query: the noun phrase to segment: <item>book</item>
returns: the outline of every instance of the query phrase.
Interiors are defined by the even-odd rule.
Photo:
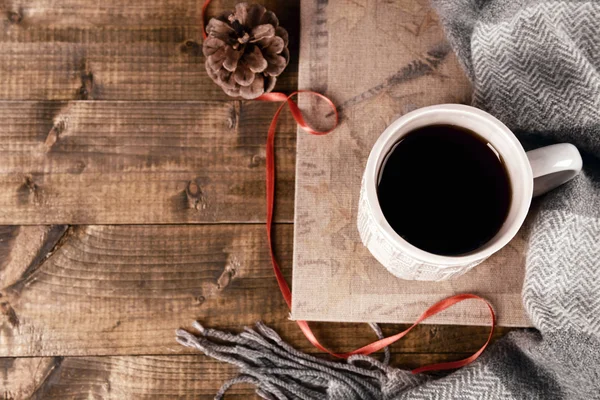
[[[499,326],[531,327],[522,305],[521,292],[524,277],[527,240],[535,212],[531,212],[520,232],[506,247],[463,276],[442,282],[409,281],[396,278],[374,259],[361,242],[355,224],[362,174],[372,145],[387,126],[403,114],[423,106],[445,103],[469,103],[471,90],[469,82],[445,38],[437,17],[426,0],[401,0],[396,2],[377,1],[375,7],[365,8],[357,2],[303,2],[301,12],[301,34],[299,88],[323,92],[338,105],[340,120],[338,128],[328,136],[311,136],[299,129],[297,146],[292,318],[311,321],[383,322],[411,323],[432,304],[449,296],[465,292],[477,294],[489,300],[496,310]],[[489,325],[489,313],[481,302],[468,300],[425,321],[425,323],[478,325]],[[324,108],[314,101],[300,96],[300,106],[314,123],[331,124],[332,115],[322,115]]]

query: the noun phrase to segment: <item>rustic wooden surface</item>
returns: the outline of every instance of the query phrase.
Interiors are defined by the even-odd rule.
[[[4,122],[0,131],[0,224],[91,224],[218,222],[264,222],[265,130],[277,105],[257,102],[229,101],[164,102],[100,101],[45,102],[0,101],[0,118]],[[277,141],[278,181],[278,221],[289,222],[293,220],[293,204],[295,137],[292,118],[287,114],[281,119],[282,129]]]
[[[223,382],[235,374],[235,369],[177,345],[173,331],[198,319],[210,326],[237,330],[262,318],[300,350],[316,353],[289,318],[270,269],[264,233],[264,142],[273,104],[231,101],[205,76],[198,19],[200,2],[189,0],[148,0],[140,2],[73,0],[0,0],[0,225],[0,347],[0,399],[48,399],[211,398]],[[459,359],[475,351],[487,337],[487,327],[422,326],[393,348],[393,364],[408,368],[433,362]],[[278,186],[276,248],[289,280],[291,273],[295,151],[295,125],[289,116],[282,117],[277,138]],[[287,91],[297,87],[299,14],[299,1],[262,0],[291,32],[292,63],[278,84],[278,90]],[[364,325],[315,323],[316,333],[330,346],[345,352],[374,338],[372,332]],[[235,0],[214,0],[208,14],[234,6]],[[248,399],[253,389],[242,386],[234,388],[229,398]],[[401,329],[402,325],[385,326],[386,334]]]
[[[198,22],[202,0],[146,0],[138,2],[77,0],[1,0],[0,5],[0,29],[2,85],[0,85],[0,99],[15,100],[162,100],[183,100],[187,101],[212,99],[225,100],[229,99],[206,75],[201,47],[202,37]],[[277,14],[282,25],[293,31],[299,28],[299,1],[261,0],[263,4]],[[286,74],[278,82],[278,90],[289,91],[297,86],[297,61],[286,70]],[[238,0],[213,0],[208,11],[210,16],[232,7]],[[297,60],[298,40],[292,35],[290,46],[292,60]]]

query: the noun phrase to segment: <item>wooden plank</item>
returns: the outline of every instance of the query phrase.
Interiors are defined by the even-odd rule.
[[[0,102],[0,117],[3,121],[0,130],[0,224],[84,224],[238,222],[265,221],[265,152],[266,132],[277,104],[258,102],[96,102],[74,101],[70,102]],[[292,221],[295,166],[295,124],[289,113],[283,113],[276,144],[278,176],[277,189],[278,211],[276,217],[278,221]]]
[[[184,356],[148,356],[74,357],[18,358],[0,358],[0,395],[4,399],[83,399],[96,398],[120,400],[125,399],[153,399],[160,398],[211,399],[223,383],[236,375],[236,368],[224,363],[199,355],[186,355]],[[454,360],[465,356],[465,354],[412,354],[408,356],[403,354],[394,354],[391,364],[408,368],[418,365]],[[227,399],[258,399],[250,385],[237,385],[228,390]]]
[[[87,0],[5,0],[0,5],[0,12],[8,17],[2,20],[3,28],[35,27],[98,28],[117,26],[125,27],[182,26],[192,26],[198,23],[201,3],[193,0],[146,0],[142,2],[125,2],[117,0],[104,0],[101,4]],[[209,12],[232,4],[232,1],[226,1],[214,0]]]
[[[0,398],[5,400],[20,399],[30,399],[41,398],[35,394],[37,390],[43,385],[45,381],[51,381],[52,372],[55,368],[58,360],[51,357],[43,357],[39,358],[0,358]]]
[[[235,375],[235,369],[227,364],[200,356],[146,356],[144,357],[107,357],[67,358],[57,357],[35,358],[0,358],[0,388],[0,396],[4,399],[82,399],[97,398],[108,399],[193,398],[212,399],[222,383]],[[237,386],[230,391],[231,398],[246,398],[254,393],[252,389]]]
[[[100,3],[87,0],[3,0],[0,4],[0,12],[7,17],[0,21],[2,28],[58,27],[77,28],[132,27],[140,27],[197,26],[200,16],[200,9],[205,1],[187,0],[146,0],[142,2],[124,2],[120,0],[105,0]],[[256,2],[261,4],[276,13],[283,25],[298,18],[297,11],[299,7],[299,1],[290,1],[283,3],[278,0],[261,0]],[[233,9],[238,0],[212,0],[207,12],[207,19],[224,11]]]
[[[0,356],[34,356],[176,354],[192,352],[175,342],[175,329],[189,326],[194,319],[212,327],[236,330],[260,320],[275,328],[284,338],[303,351],[314,351],[294,322],[288,320],[288,311],[278,291],[269,260],[264,228],[261,224],[229,225],[157,225],[91,226],[31,228],[4,231],[1,243],[10,242],[3,251],[5,261],[0,278]],[[475,351],[486,339],[488,327],[420,326],[394,348],[406,354],[430,352],[463,353]],[[374,339],[374,333],[364,324],[334,324],[318,323],[313,326],[323,342],[340,351],[347,351]],[[292,253],[292,225],[278,225],[275,232],[278,251],[283,266],[290,266]],[[39,242],[40,250],[25,260],[21,259],[23,253],[12,251],[23,247],[25,240]],[[401,324],[386,328],[387,333],[407,327]],[[500,330],[497,337],[507,331]]]
[[[64,100],[83,99],[124,100],[180,100],[229,99],[210,79],[205,72],[201,30],[198,25],[201,2],[189,0],[153,0],[135,3],[112,0],[100,3],[86,0],[9,0],[0,3],[0,15],[7,16],[0,21],[0,72],[3,78],[0,87],[0,99],[23,100]],[[279,80],[276,90],[289,92],[297,87],[298,38],[299,26],[299,1],[287,2],[267,0],[263,3],[279,15],[281,24],[290,31],[291,63]],[[213,1],[207,16],[215,15],[234,6],[236,1]]]

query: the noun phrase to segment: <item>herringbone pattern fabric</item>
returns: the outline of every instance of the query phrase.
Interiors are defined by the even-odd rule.
[[[485,22],[476,26],[473,32],[472,51],[472,65],[474,73],[474,105],[485,109],[518,131],[538,132],[546,130],[558,130],[590,124],[597,124],[600,118],[600,77],[597,68],[600,63],[600,25],[597,20],[600,15],[600,3],[543,2],[526,7],[501,23]]]
[[[571,329],[600,338],[600,222],[598,218],[578,215],[564,211],[551,210],[541,214],[531,242],[525,283],[523,291],[523,299],[526,309],[535,325],[543,332],[550,332]]]

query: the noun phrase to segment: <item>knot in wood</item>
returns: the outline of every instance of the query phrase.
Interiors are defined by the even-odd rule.
[[[23,17],[22,16],[19,12],[13,11],[9,11],[8,14],[8,20],[9,20],[11,24],[18,24],[22,21]]]
[[[265,159],[262,155],[256,154],[251,157],[251,158],[249,166],[251,168],[255,168],[260,166],[263,164],[264,164]]]
[[[33,194],[38,188],[37,184],[33,181],[33,177],[31,176],[25,176],[24,184]]]
[[[231,105],[227,118],[227,127],[232,130],[237,128],[238,121],[239,119],[238,117],[240,113],[241,106],[241,102],[239,101],[234,101]]]
[[[202,54],[202,50],[201,46],[195,41],[190,39],[185,41],[185,42],[181,47],[181,51],[184,53],[189,54],[193,56],[198,56]]]
[[[47,136],[44,144],[48,150],[58,141],[60,134],[64,132],[67,128],[68,119],[65,117],[57,117],[54,121],[53,126],[49,132]]]
[[[190,182],[188,185],[188,191],[190,195],[195,196],[199,193],[200,190],[198,185],[194,182]]]
[[[80,75],[81,82],[81,86],[78,93],[78,100],[88,100],[92,99],[95,85],[94,80],[94,76],[92,72],[87,70],[87,68],[84,68]]]
[[[204,210],[207,206],[205,198],[201,188],[199,184],[195,181],[189,181],[185,191],[188,202],[188,207],[192,209],[200,210]]]

